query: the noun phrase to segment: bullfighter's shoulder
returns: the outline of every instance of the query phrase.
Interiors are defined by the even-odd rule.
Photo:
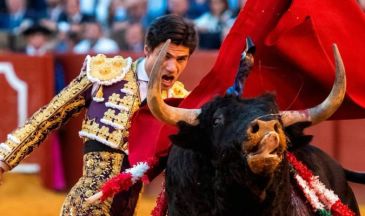
[[[86,59],[86,73],[88,78],[91,82],[99,84],[108,86],[120,81],[124,78],[127,73],[132,67],[132,58],[129,57],[125,58],[121,56],[107,57],[103,54],[99,54],[93,57],[87,56]]]

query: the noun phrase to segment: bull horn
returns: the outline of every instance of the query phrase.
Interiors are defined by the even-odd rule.
[[[188,109],[178,108],[167,105],[164,101],[161,96],[161,66],[166,55],[168,47],[171,42],[169,38],[162,47],[154,64],[150,76],[150,80],[148,84],[147,99],[147,103],[153,115],[158,119],[168,124],[175,125],[180,121],[184,121],[192,125],[197,125],[199,122],[197,118],[201,111],[200,109]]]
[[[342,59],[336,44],[333,44],[333,49],[336,65],[336,74],[334,84],[330,93],[328,97],[320,104],[314,107],[305,110],[295,111],[284,111],[280,112],[284,126],[289,126],[295,123],[307,121],[312,123],[314,125],[319,123],[327,119],[338,109],[342,102],[345,96],[346,88],[346,79],[345,70]]]

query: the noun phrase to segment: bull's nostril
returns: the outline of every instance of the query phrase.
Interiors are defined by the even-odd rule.
[[[257,133],[259,130],[259,124],[257,122],[253,122],[251,125],[251,132],[253,133]]]
[[[275,133],[276,131],[278,134],[279,130],[279,123],[275,123],[274,126]]]

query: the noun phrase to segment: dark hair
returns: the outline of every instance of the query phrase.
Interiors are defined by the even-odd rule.
[[[172,43],[178,45],[182,45],[189,48],[189,53],[192,54],[197,46],[198,40],[196,31],[193,24],[182,17],[175,15],[170,14],[170,15],[161,16],[153,21],[147,31],[145,39],[145,43],[149,49],[153,50],[160,44],[164,42],[170,38]]]

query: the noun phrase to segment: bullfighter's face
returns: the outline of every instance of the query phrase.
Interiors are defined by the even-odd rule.
[[[175,82],[179,77],[184,70],[187,64],[190,55],[189,52],[189,48],[182,45],[178,45],[171,43],[168,47],[166,55],[164,60],[161,66],[161,73],[162,77],[161,82],[161,89],[166,90],[172,87]],[[144,50],[146,58],[145,68],[148,74],[151,72],[154,63],[163,44],[162,42],[159,46],[152,50],[146,46]]]

